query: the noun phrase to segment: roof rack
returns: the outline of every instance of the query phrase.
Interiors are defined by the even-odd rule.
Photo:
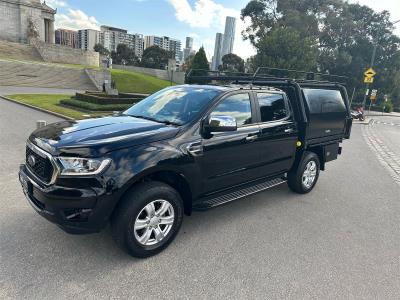
[[[186,75],[186,82],[207,81],[225,81],[238,84],[255,84],[267,81],[286,81],[290,80],[298,83],[321,84],[331,83],[334,84],[341,84],[345,85],[349,77],[327,74],[295,70],[264,67],[258,67],[255,73],[245,73],[222,71],[211,71],[203,69],[191,69]]]

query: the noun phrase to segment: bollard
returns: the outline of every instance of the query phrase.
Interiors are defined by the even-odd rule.
[[[44,120],[40,120],[36,121],[36,128],[38,129],[46,126],[47,124],[48,123]]]

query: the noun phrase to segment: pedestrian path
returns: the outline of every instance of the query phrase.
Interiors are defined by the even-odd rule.
[[[381,121],[373,120],[370,125],[364,126],[362,128],[362,134],[366,142],[369,147],[376,155],[378,159],[381,164],[390,174],[396,183],[400,185],[400,155],[396,153],[385,144],[379,135],[379,132],[374,125],[382,123]]]
[[[400,128],[400,122],[398,123],[391,122],[387,122],[375,120],[372,121],[372,125],[375,124],[379,124],[393,126],[399,126]]]

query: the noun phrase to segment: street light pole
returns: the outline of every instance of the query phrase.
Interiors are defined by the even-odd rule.
[[[375,43],[373,50],[373,51],[370,63],[370,68],[373,68],[375,61],[378,44],[379,43]],[[365,109],[366,102],[368,94],[369,94],[369,89],[370,85],[368,82],[366,85],[366,90],[362,104],[363,110]],[[399,20],[392,22],[392,25],[394,25],[400,22],[400,20]]]
[[[370,63],[370,68],[373,68],[375,62],[376,54],[378,45],[377,42],[374,46],[372,55]],[[368,82],[366,85],[366,91],[364,95],[364,100],[363,98],[362,107],[364,111],[365,109],[367,97],[369,93],[370,84]]]

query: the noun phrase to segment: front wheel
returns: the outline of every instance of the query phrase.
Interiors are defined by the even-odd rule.
[[[145,258],[157,254],[166,248],[173,240],[179,231],[183,217],[183,205],[182,200],[178,192],[170,186],[160,182],[146,182],[135,186],[121,199],[122,203],[117,208],[112,217],[111,224],[113,237],[117,244],[131,255],[135,257]]]
[[[291,190],[297,193],[304,194],[310,192],[314,187],[318,179],[320,170],[320,162],[318,157],[316,153],[310,152],[305,152],[301,161],[298,165],[297,169],[291,170],[288,174],[288,185]]]

